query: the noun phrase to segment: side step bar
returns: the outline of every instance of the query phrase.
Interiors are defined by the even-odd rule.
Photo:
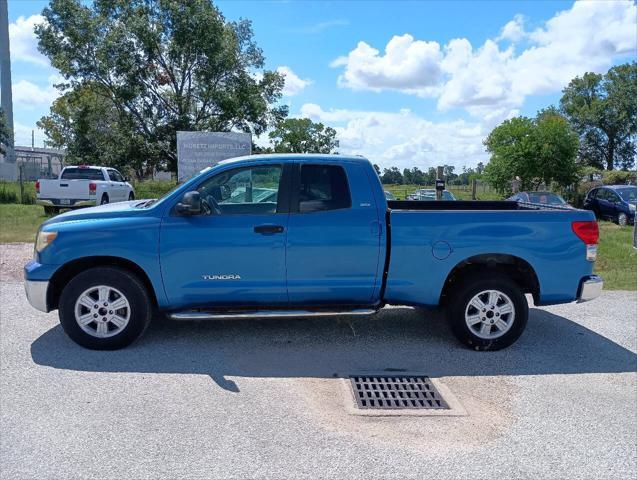
[[[177,312],[170,314],[169,317],[174,320],[217,320],[240,319],[263,318],[307,317],[344,316],[362,316],[376,314],[378,310],[370,308],[365,309],[357,309],[337,311],[319,310],[315,311],[309,310],[272,310],[250,311],[220,312],[193,311]]]

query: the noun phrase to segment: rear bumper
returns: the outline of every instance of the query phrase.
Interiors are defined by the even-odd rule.
[[[603,287],[603,279],[596,275],[592,275],[583,279],[580,285],[579,292],[577,300],[578,303],[589,301],[599,297],[602,291]]]
[[[39,205],[52,207],[67,208],[94,206],[97,204],[96,200],[78,200],[70,199],[68,204],[62,204],[60,199],[37,199],[35,204]]]
[[[27,298],[32,307],[45,313],[49,311],[47,303],[47,294],[49,282],[47,281],[35,281],[25,280],[24,284]]]

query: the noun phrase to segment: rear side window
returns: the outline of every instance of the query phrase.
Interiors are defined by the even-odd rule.
[[[83,168],[79,167],[75,168],[73,167],[71,168],[66,168],[61,175],[61,179],[68,180],[74,180],[78,179],[85,180],[104,180],[104,176],[102,170],[100,169]]]
[[[299,212],[304,213],[341,209],[347,208],[351,208],[351,197],[348,183],[345,171],[342,167],[334,165],[301,165],[301,173],[299,199]]]

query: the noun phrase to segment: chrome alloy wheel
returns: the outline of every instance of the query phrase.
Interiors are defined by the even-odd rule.
[[[473,334],[482,339],[495,339],[500,337],[510,330],[515,320],[515,308],[511,299],[505,293],[495,290],[485,290],[475,295],[468,304],[465,310],[465,320],[467,325]]]
[[[85,290],[78,298],[75,304],[75,319],[82,330],[92,336],[99,338],[111,337],[121,332],[129,323],[131,312],[129,301],[119,290],[109,286],[99,285]]]

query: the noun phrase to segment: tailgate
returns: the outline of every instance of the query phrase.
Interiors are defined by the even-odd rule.
[[[87,200],[89,199],[89,186],[90,180],[40,180],[40,191],[39,198],[46,199],[64,199]]]

